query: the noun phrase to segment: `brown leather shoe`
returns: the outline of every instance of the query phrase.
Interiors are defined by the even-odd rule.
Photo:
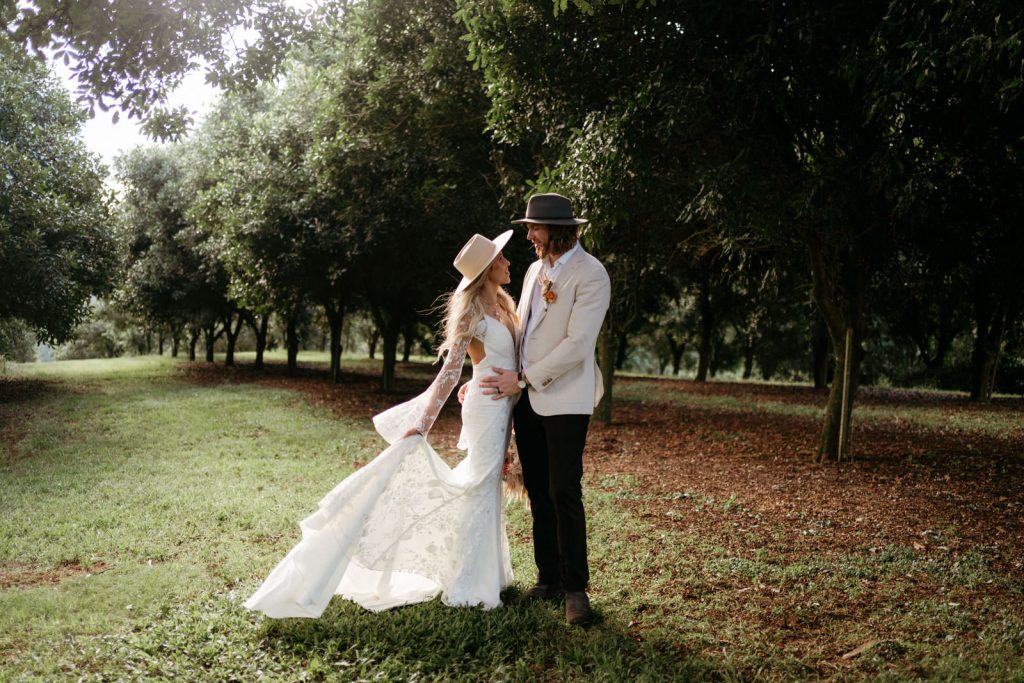
[[[525,603],[543,600],[558,600],[563,596],[564,592],[561,586],[539,583],[526,590],[518,599],[518,603]]]
[[[583,625],[587,623],[591,620],[593,615],[586,592],[581,591],[565,592],[566,618],[569,624],[576,626]]]

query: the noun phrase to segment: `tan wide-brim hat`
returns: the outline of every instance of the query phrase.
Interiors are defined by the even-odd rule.
[[[512,223],[529,223],[549,225],[578,225],[587,224],[589,220],[574,217],[571,203],[569,199],[561,195],[553,193],[534,194],[529,198],[525,218],[512,221]]]
[[[455,290],[456,294],[463,290],[485,271],[502,250],[513,234],[514,230],[508,230],[492,240],[478,234],[474,234],[461,250],[454,260],[454,266],[464,277]]]

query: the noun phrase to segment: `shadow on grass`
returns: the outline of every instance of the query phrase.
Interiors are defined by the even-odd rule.
[[[336,598],[319,620],[266,620],[262,626],[262,649],[274,659],[303,661],[313,677],[342,673],[345,678],[369,676],[408,679],[420,677],[430,680],[702,680],[723,678],[709,663],[687,654],[676,644],[628,636],[617,623],[603,617],[598,604],[594,622],[586,628],[570,627],[564,620],[564,606],[552,603],[516,604],[517,593],[513,588],[502,595],[507,606],[490,611],[446,607],[439,600],[373,614],[347,601]]]
[[[29,404],[43,401],[48,397],[61,391],[58,382],[31,378],[4,376],[0,375],[0,455],[10,463],[20,459],[26,455],[18,445],[29,430],[26,423],[26,415],[30,414],[35,408]]]
[[[25,403],[39,399],[59,390],[59,382],[52,380],[48,380],[24,377],[0,375],[0,407]]]

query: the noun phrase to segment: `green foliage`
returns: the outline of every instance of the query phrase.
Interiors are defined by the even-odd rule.
[[[117,178],[124,188],[121,215],[125,253],[125,279],[118,293],[118,300],[142,318],[158,324],[180,324],[186,319],[200,288],[194,278],[198,268],[199,256],[190,250],[186,237],[188,226],[184,216],[188,203],[182,159],[171,148],[135,148],[117,159]]]
[[[535,187],[564,189],[597,219],[588,236],[612,271],[616,295],[610,322],[627,328],[645,302],[657,320],[659,299],[645,295],[645,273],[671,272],[679,278],[669,293],[698,289],[697,303],[721,300],[701,326],[722,340],[727,318],[748,338],[751,318],[765,302],[753,302],[749,282],[810,268],[809,288],[831,335],[837,378],[841,378],[847,328],[854,331],[852,384],[856,387],[864,345],[885,349],[868,337],[871,316],[897,282],[891,270],[898,259],[925,264],[913,288],[929,287],[925,273],[954,272],[933,299],[939,306],[918,311],[916,329],[900,331],[905,348],[913,335],[928,363],[965,325],[928,312],[956,298],[953,311],[974,308],[976,395],[984,397],[1008,331],[1022,314],[1020,272],[1011,256],[1021,251],[1011,198],[1020,195],[1020,75],[1022,12],[1013,2],[980,7],[950,3],[734,3],[502,2],[463,0],[459,15],[469,31],[471,57],[485,74],[491,99],[491,124],[501,142],[525,148],[536,161],[523,174],[538,178]],[[822,455],[834,454],[842,383],[837,380],[823,432]],[[714,345],[701,338],[701,358],[711,356]],[[746,294],[732,306],[726,305],[732,292]],[[705,296],[719,280],[723,286],[714,296]],[[769,309],[789,305],[769,298]]]
[[[1018,227],[1018,203],[1008,198],[1024,193],[1024,164],[1018,151],[1024,139],[1024,91],[1019,67],[1024,57],[1024,10],[1015,2],[993,2],[979,6],[907,2],[893,8],[877,33],[878,55],[861,67],[865,77],[882,95],[872,104],[871,115],[886,122],[892,131],[889,148],[905,171],[896,181],[900,213],[909,232],[904,259],[919,263],[929,273],[928,284],[943,276],[945,286],[932,288],[925,300],[940,300],[945,316],[939,320],[936,350],[940,350],[951,323],[949,314],[970,318],[966,323],[974,328],[970,388],[975,399],[990,397],[1003,344],[1024,315],[1024,278],[1015,255],[1024,249],[1024,237]]]
[[[0,13],[9,38],[41,56],[44,48],[68,65],[79,84],[78,95],[91,111],[116,107],[130,117],[142,120],[149,134],[160,139],[178,138],[190,123],[189,112],[181,108],[171,109],[166,106],[167,96],[187,74],[206,64],[207,81],[229,89],[247,88],[274,77],[293,40],[301,40],[308,31],[307,17],[281,0],[172,0],[159,3],[128,4],[35,2],[17,3],[13,0],[1,0]],[[240,45],[224,35],[244,31],[253,36]]]
[[[35,361],[35,336],[25,323],[17,319],[0,320],[0,354],[5,360],[22,363]]]
[[[146,351],[146,340],[140,331],[136,320],[119,307],[105,300],[97,300],[91,305],[88,317],[75,330],[72,339],[56,349],[55,358],[64,360],[98,358],[115,358],[127,353],[140,353]]]
[[[676,3],[537,0],[437,0],[324,3],[310,32],[301,34],[279,83],[236,91],[204,122],[194,144],[172,151],[178,170],[146,180],[166,196],[128,193],[125,212],[142,233],[129,235],[147,253],[129,273],[135,309],[153,327],[202,326],[212,335],[244,307],[247,320],[274,313],[294,332],[305,309],[317,305],[334,336],[332,356],[340,358],[340,331],[349,312],[369,313],[383,338],[387,387],[399,336],[430,320],[423,313],[456,279],[444,265],[471,232],[497,233],[530,191],[563,191],[590,220],[583,243],[604,261],[613,280],[613,302],[602,345],[603,367],[620,366],[639,334],[648,358],[680,359],[681,344],[698,353],[700,378],[744,364],[744,372],[795,377],[810,369],[823,382],[829,347],[840,378],[847,328],[854,329],[853,380],[971,384],[983,399],[1000,373],[1016,368],[1013,341],[1023,310],[1015,200],[1024,190],[1018,149],[1021,142],[1021,9],[1006,0],[979,7],[927,2],[744,3],[697,0]],[[286,20],[267,5],[226,4],[203,8],[226,26],[251,12]],[[166,219],[168,226],[150,248],[139,236]],[[832,413],[838,416],[841,383],[835,381]],[[270,48],[264,64],[275,64],[280,54]],[[675,321],[666,302],[685,309]],[[523,264],[510,249],[516,275]]]
[[[274,311],[292,319],[307,300],[322,306],[332,331],[333,375],[337,378],[341,325],[346,312],[358,307],[371,312],[384,337],[385,386],[390,387],[399,332],[413,331],[438,294],[453,285],[454,277],[443,267],[471,232],[497,233],[489,142],[483,133],[486,104],[479,76],[465,60],[461,32],[447,2],[407,3],[369,2],[326,18],[315,43],[295,56],[283,85],[224,100],[218,112],[204,123],[193,148],[198,190],[186,212],[186,221],[211,235],[231,279],[231,296],[255,311]]]
[[[21,54],[5,35],[0,35],[0,292],[0,320],[18,318],[28,324],[40,341],[60,342],[67,338],[86,312],[90,296],[106,291],[114,274],[116,261],[101,167],[86,150],[80,136],[83,115],[38,62]]]
[[[193,149],[180,144],[166,147],[136,148],[117,159],[118,178],[124,187],[121,216],[123,230],[125,278],[117,294],[118,303],[149,325],[170,330],[177,335],[185,325],[203,329],[207,335],[207,345],[211,350],[217,324],[227,327],[234,310],[233,302],[229,297],[227,276],[212,228],[198,225],[188,220],[187,215],[200,182],[203,167],[195,162]]]
[[[307,100],[297,89],[279,97],[268,86],[252,94],[226,98],[204,124],[194,146],[206,180],[186,211],[191,221],[208,226],[216,235],[220,256],[231,278],[231,291],[248,309],[287,311],[302,302],[316,287],[318,274],[331,271],[333,251],[323,239],[317,239],[304,211],[303,198],[311,183],[302,168],[303,155],[309,144]],[[298,76],[293,72],[289,82],[294,83]]]
[[[333,54],[323,73],[326,92],[319,118],[323,133],[314,153],[316,175],[325,186],[334,188],[333,205],[339,219],[348,226],[362,251],[356,270],[364,293],[382,323],[393,317],[399,324],[413,318],[456,280],[443,266],[473,232],[492,234],[500,229],[493,192],[489,142],[484,133],[487,104],[480,75],[466,62],[460,27],[451,19],[452,3],[439,0],[414,5],[394,0],[375,0],[356,7],[339,28],[347,38]],[[396,255],[396,251],[418,255],[384,277]]]

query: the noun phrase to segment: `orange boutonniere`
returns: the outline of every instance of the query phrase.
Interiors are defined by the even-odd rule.
[[[544,304],[544,309],[546,310],[548,305],[555,302],[557,299],[557,295],[553,290],[553,282],[545,275],[542,280],[541,287],[541,291]]]

